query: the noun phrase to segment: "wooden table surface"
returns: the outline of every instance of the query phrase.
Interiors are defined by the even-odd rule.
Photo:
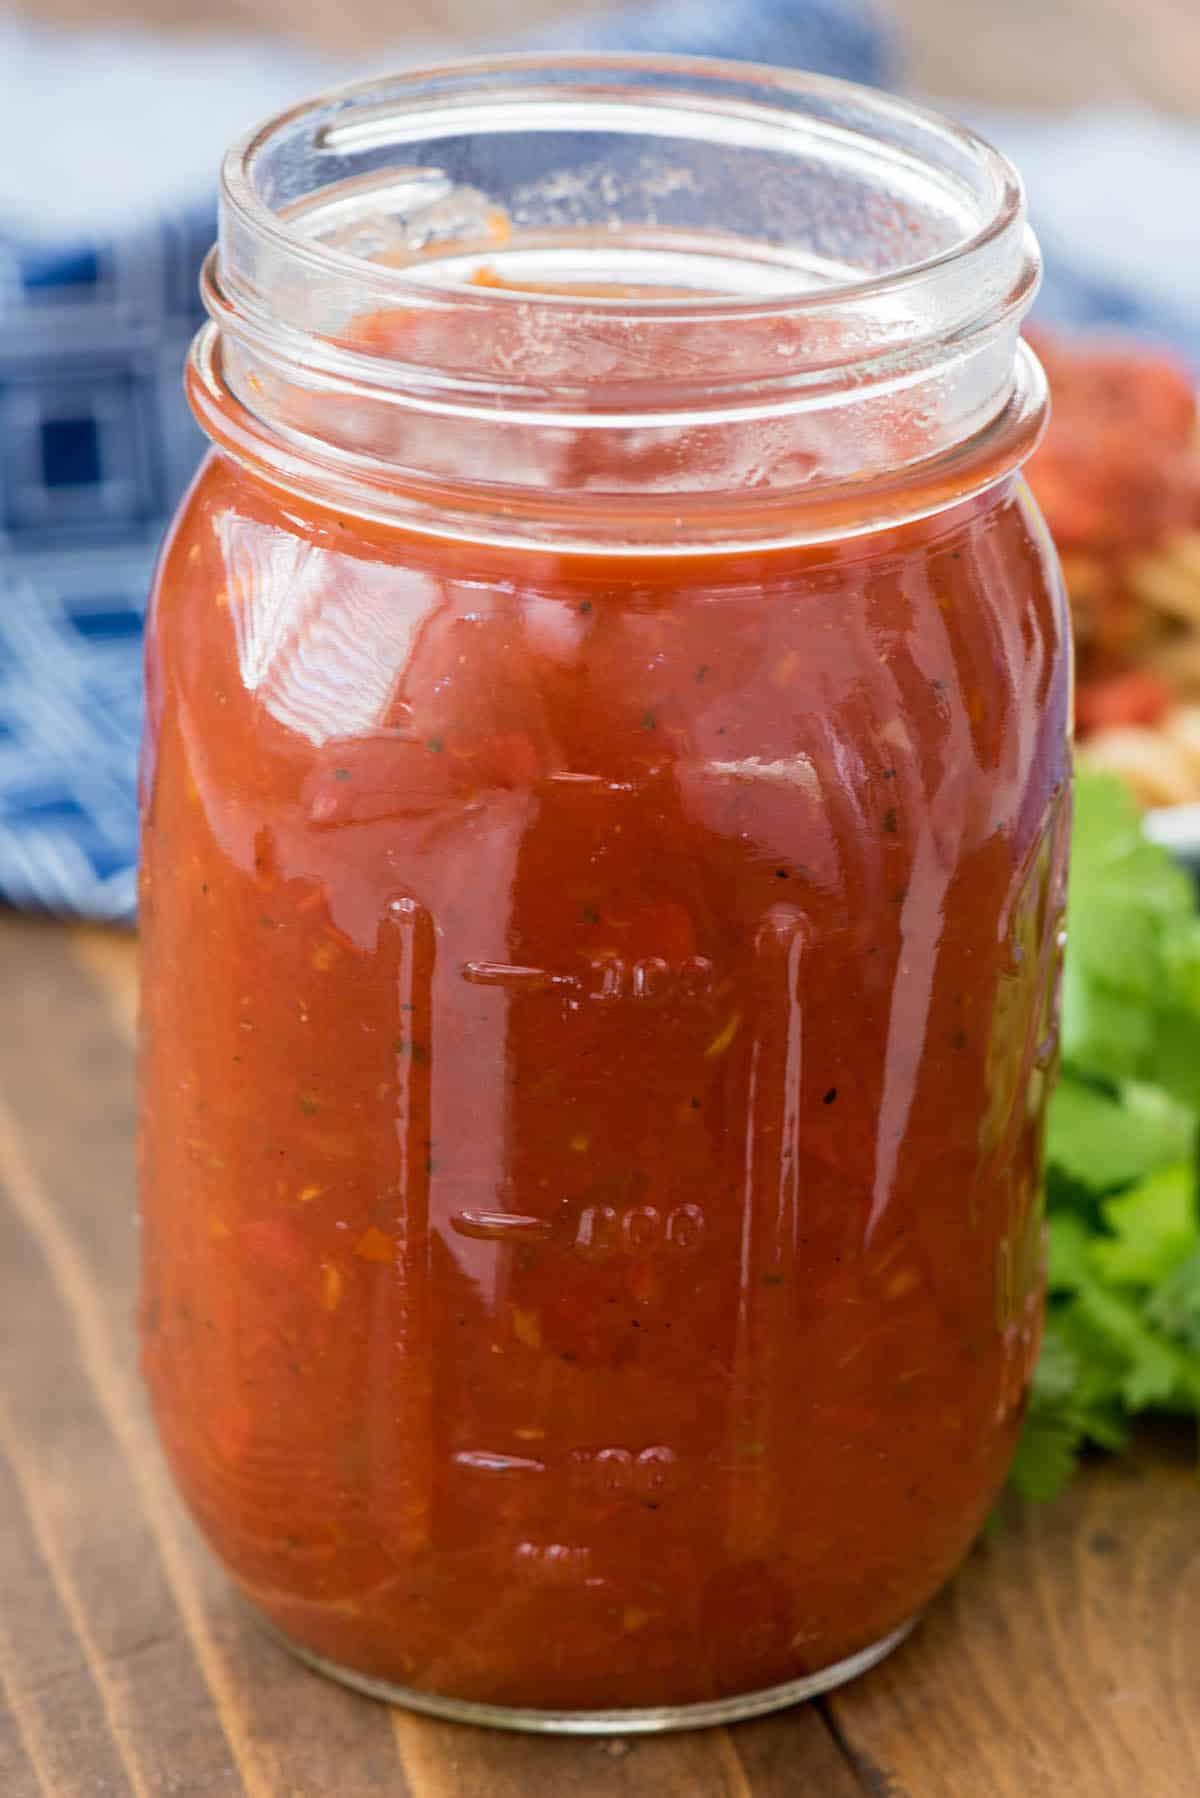
[[[576,1741],[507,1736],[422,1719],[357,1697],[304,1671],[260,1635],[233,1599],[174,1496],[152,1437],[134,1354],[133,1078],[134,948],[123,936],[0,918],[0,1721],[0,1798],[565,1798],[1107,1798],[1196,1798],[1200,1791],[1200,1489],[1189,1439],[1158,1435],[1123,1463],[1097,1463],[1056,1506],[1012,1512],[1001,1535],[981,1546],[908,1643],[876,1671],[825,1701],[732,1729],[660,1738]],[[1195,114],[1200,106],[1200,4],[1187,0],[900,0],[914,42],[913,79],[928,93],[1038,105],[1140,100]],[[33,9],[64,18],[140,15],[164,23],[306,24],[313,35],[353,46],[550,14],[555,0],[408,0],[310,0],[38,0]]]
[[[0,918],[0,1640],[0,1798],[565,1798],[1084,1798],[1195,1798],[1200,1791],[1200,1493],[1191,1441],[1169,1435],[1145,1442],[1132,1462],[1097,1463],[1056,1506],[1013,1510],[999,1536],[981,1546],[911,1639],[883,1666],[827,1700],[735,1728],[666,1737],[571,1741],[503,1735],[419,1718],[354,1695],[307,1672],[262,1636],[233,1599],[174,1495],[153,1439],[134,1349],[133,1040],[136,982],[133,942],[118,934]]]
[[[1191,0],[889,0],[875,0],[881,13],[895,15],[905,42],[908,85],[920,92],[967,102],[1053,108],[1100,103],[1153,105],[1195,117],[1200,111],[1200,4]],[[17,10],[72,24],[134,19],[166,31],[227,29],[287,32],[345,55],[424,53],[424,48],[508,36],[570,11],[585,11],[589,0],[14,0]]]

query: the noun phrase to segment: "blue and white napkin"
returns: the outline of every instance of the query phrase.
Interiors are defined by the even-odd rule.
[[[252,123],[307,94],[368,71],[274,44],[161,42],[135,35],[59,34],[0,19],[0,612],[0,902],[108,919],[131,919],[135,895],[135,773],[140,717],[142,615],[156,547],[203,446],[180,392],[183,358],[200,316],[196,279],[215,230],[213,180],[224,147]],[[878,84],[894,73],[892,41],[864,0],[743,0],[724,8],[707,0],[655,1],[542,33],[546,47],[691,51],[792,64]],[[406,46],[405,62],[439,60],[439,46]]]
[[[180,393],[181,362],[200,317],[196,286],[200,262],[214,234],[212,179],[224,146],[254,121],[307,93],[368,71],[276,45],[165,43],[133,35],[59,34],[0,19],[0,711],[0,901],[104,919],[131,919],[135,893],[135,772],[140,713],[142,614],[156,546],[202,448]],[[1049,125],[1015,117],[978,120],[1024,168],[1049,263],[1045,312],[1059,319],[1140,329],[1200,356],[1200,132],[1133,115],[1096,115]],[[887,84],[898,78],[897,38],[867,0],[659,0],[580,19],[538,36],[544,47],[658,49],[750,58]],[[437,59],[438,45],[406,46],[407,63]]]

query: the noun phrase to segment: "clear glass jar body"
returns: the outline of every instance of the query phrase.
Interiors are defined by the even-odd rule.
[[[143,874],[145,1367],[173,1473],[215,1550],[261,1614],[326,1670],[430,1708],[531,1727],[658,1727],[750,1712],[816,1690],[875,1658],[955,1569],[1005,1477],[1037,1351],[1042,1291],[1041,1128],[1053,1062],[1067,822],[1068,663],[1061,592],[1042,528],[1003,454],[890,523],[710,544],[683,518],[677,541],[530,543],[345,506],[343,492],[271,477],[295,449],[296,411],[258,427],[214,384],[196,402],[218,441],[163,554],[151,627]],[[659,459],[628,445],[574,460],[656,488]],[[673,493],[687,488],[688,455],[676,433]]]

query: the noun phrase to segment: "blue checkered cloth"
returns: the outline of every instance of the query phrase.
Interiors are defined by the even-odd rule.
[[[184,351],[198,322],[197,268],[213,232],[208,210],[137,233],[67,249],[0,240],[0,896],[12,903],[115,920],[132,916],[135,892],[135,773],[140,720],[142,614],[154,555],[165,524],[195,465],[201,442],[181,394]]]
[[[142,615],[156,547],[202,449],[179,385],[185,349],[200,319],[196,276],[216,226],[208,183],[226,140],[296,96],[360,72],[279,48],[255,57],[243,46],[160,46],[134,38],[63,38],[0,19],[0,64],[7,85],[0,114],[0,902],[112,920],[131,919],[135,900],[135,772],[140,713]],[[1048,261],[1047,312],[1058,319],[1129,326],[1200,353],[1200,132],[1124,114],[1049,125],[1012,118],[978,120],[1024,167]],[[547,47],[661,49],[738,56],[883,83],[896,79],[895,41],[867,0],[652,0],[652,4],[578,21],[540,36]]]
[[[0,20],[0,56],[13,108],[0,130],[0,902],[108,920],[129,920],[135,903],[137,745],[140,727],[142,618],[156,547],[202,451],[201,439],[181,395],[185,350],[201,318],[196,281],[216,223],[207,181],[229,137],[289,100],[356,72],[284,50],[255,60],[243,46],[156,48],[125,39],[87,46]],[[878,83],[893,74],[892,42],[864,0],[743,0],[723,8],[709,0],[687,0],[604,15],[542,35],[548,47],[677,50],[772,61]],[[146,109],[170,100],[172,77],[187,85],[175,131],[190,138],[177,176],[183,190],[165,205],[162,170],[147,152]],[[29,180],[29,143],[42,139],[39,116],[56,120],[43,180]],[[110,203],[121,186],[120,156],[127,158],[129,222]],[[13,180],[5,135],[22,142],[22,179]],[[229,87],[213,84],[224,60],[242,117],[229,117]],[[112,79],[96,73],[107,49]],[[203,92],[194,75],[198,56],[203,63]],[[198,155],[206,184],[194,187]]]

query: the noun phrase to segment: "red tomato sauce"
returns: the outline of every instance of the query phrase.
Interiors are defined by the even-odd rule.
[[[1013,484],[926,521],[826,546],[674,556],[544,553],[426,539],[276,492],[214,455],[179,520],[160,571],[151,638],[143,880],[145,1366],[172,1467],[203,1530],[254,1604],[296,1642],[342,1667],[421,1691],[525,1707],[586,1708],[688,1703],[794,1680],[869,1647],[915,1614],[963,1557],[1005,1476],[1036,1356],[1042,1287],[1041,1125],[1055,1058],[1069,692],[1061,597],[1037,517]]]
[[[1123,727],[1159,726],[1175,702],[1178,677],[1140,665],[1162,644],[1163,620],[1139,592],[1138,567],[1147,554],[1170,554],[1173,542],[1193,531],[1200,518],[1200,475],[1195,384],[1188,370],[1162,351],[1121,344],[1072,343],[1038,331],[1031,334],[1049,379],[1053,401],[1049,431],[1028,464],[1029,481],[1061,554],[1072,603],[1078,659],[1075,723],[1078,738]]]

